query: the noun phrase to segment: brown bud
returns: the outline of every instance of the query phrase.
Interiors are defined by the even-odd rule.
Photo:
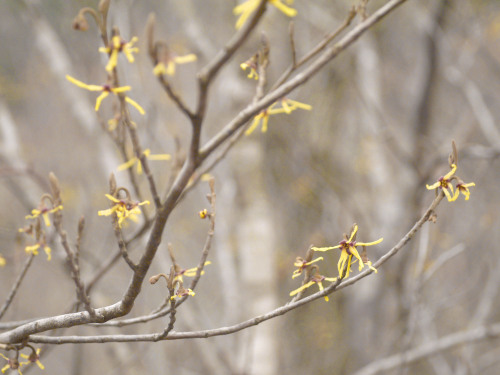
[[[59,182],[57,178],[53,172],[50,172],[49,175],[49,179],[51,187],[53,197],[55,198],[56,202],[57,203],[59,203],[61,201],[60,196],[60,187]]]
[[[85,17],[82,13],[78,13],[78,14],[74,19],[72,25],[73,29],[77,30],[84,31],[88,30],[89,26],[89,25]]]
[[[151,283],[149,284],[153,284],[157,283],[161,276],[161,274],[157,275],[150,277],[149,282]]]

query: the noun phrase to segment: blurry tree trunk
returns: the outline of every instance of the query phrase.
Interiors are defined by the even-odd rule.
[[[251,317],[273,309],[277,306],[276,288],[275,253],[275,239],[271,203],[266,191],[264,178],[265,164],[264,152],[262,142],[245,143],[237,152],[237,180],[241,187],[240,191],[243,207],[239,210],[237,240],[239,254],[243,301],[245,317]],[[260,375],[276,374],[277,368],[277,355],[275,335],[275,322],[270,322],[249,330],[244,338],[243,348],[243,363],[247,364],[241,373]]]

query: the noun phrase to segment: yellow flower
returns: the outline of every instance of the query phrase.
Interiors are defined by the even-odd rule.
[[[119,36],[115,34],[111,41],[111,47],[100,47],[98,52],[109,54],[109,60],[107,64],[105,69],[110,72],[117,66],[118,58],[118,54],[122,51],[130,63],[134,63],[134,58],[133,53],[137,53],[139,52],[138,48],[132,46],[137,42],[138,38],[134,37],[128,42],[124,40]]]
[[[292,279],[297,277],[301,275],[304,269],[305,269],[310,265],[321,260],[323,260],[323,257],[319,257],[315,259],[310,261],[306,261],[305,259],[301,257],[297,257],[295,263],[294,261],[294,266],[299,268],[293,271]]]
[[[90,91],[101,92],[101,93],[96,100],[95,111],[99,110],[102,100],[108,96],[110,92],[116,95],[131,90],[131,86],[116,87],[114,88],[108,85],[98,86],[100,85],[89,85],[82,82],[68,75],[66,75],[67,80],[79,87]],[[130,104],[138,110],[140,114],[144,115],[145,113],[144,109],[136,102],[125,95],[125,101]]]
[[[237,6],[233,9],[233,13],[240,16],[239,17],[235,25],[236,29],[241,28],[246,21],[250,16],[258,7],[260,0],[248,0],[243,3]],[[286,15],[290,17],[294,17],[298,14],[296,10],[287,6],[287,5],[283,4],[282,0],[268,0],[269,3],[274,6]],[[292,4],[294,0],[285,0],[287,4]]]
[[[1,370],[2,373],[5,373],[9,368],[13,370],[17,370],[20,375],[22,375],[22,373],[20,369],[23,364],[19,362],[17,358],[9,358],[4,355],[5,354],[0,353],[0,357],[5,358],[3,359],[7,360],[7,363]]]
[[[26,359],[29,361],[25,362],[21,362],[20,364],[22,365],[25,364],[36,363],[41,370],[43,370],[45,369],[44,365],[40,362],[39,357],[40,359],[39,353],[40,355],[41,348],[39,348],[35,350],[32,350],[32,352],[29,356],[24,354],[20,354],[21,357]]]
[[[47,256],[47,260],[50,261],[51,259],[51,251],[50,247],[46,244],[45,238],[42,239],[42,240],[33,245],[25,247],[25,251],[28,253],[34,253],[32,254],[37,255],[39,254],[38,250],[42,247],[45,252]]]
[[[470,194],[469,187],[475,186],[475,184],[474,182],[468,183],[459,182],[456,186],[456,191],[461,192],[465,197],[465,201],[469,200]]]
[[[174,300],[176,298],[181,298],[185,296],[195,296],[195,293],[190,289],[185,289],[182,287],[180,287],[177,291],[175,295],[170,298],[172,300]]]
[[[247,61],[240,64],[241,69],[245,70],[244,71],[248,68],[250,68],[250,72],[247,77],[248,78],[253,78],[257,81],[259,77],[257,71],[257,64],[255,59],[253,58],[251,58],[251,59]]]
[[[1,255],[0,256],[0,266],[2,267],[6,265],[6,261],[4,257]]]
[[[49,214],[59,211],[63,209],[63,205],[60,205],[51,209],[50,209],[46,207],[41,203],[38,209],[33,209],[31,213],[31,215],[28,215],[24,218],[29,219],[35,219],[41,215],[44,221],[44,222],[47,227],[51,225],[49,217]]]
[[[199,217],[202,219],[204,219],[208,217],[208,210],[206,209],[202,209],[204,210],[199,211]]]
[[[196,267],[188,269],[182,269],[177,265],[176,264],[175,271],[174,282],[178,280],[181,284],[183,281],[183,276],[192,277],[196,275],[198,268],[199,267]],[[211,262],[207,260],[204,264],[204,266],[211,264]],[[203,270],[200,274],[201,275],[205,274]]]
[[[251,125],[245,132],[246,135],[250,135],[257,127],[262,119],[262,126],[261,130],[263,133],[267,131],[268,127],[268,119],[270,115],[278,114],[283,113],[289,114],[293,111],[297,109],[311,110],[313,106],[293,100],[284,98],[279,101],[282,107],[280,108],[273,108],[279,103],[277,102],[273,103],[271,106],[265,109],[255,116]]]
[[[301,109],[310,111],[312,108],[312,106],[308,104],[303,103],[293,100],[285,98],[281,99],[281,104],[283,108],[285,113],[290,114],[293,110],[297,109]]]
[[[161,61],[154,67],[153,72],[156,76],[169,75],[171,76],[175,74],[175,68],[176,64],[183,64],[196,61],[198,57],[194,54],[190,54],[183,56],[172,56],[169,52],[165,56],[165,61]]]
[[[322,284],[323,281],[335,282],[338,278],[330,278],[319,274],[319,272],[317,272],[311,277],[310,281],[298,288],[291,292],[290,291],[290,296],[293,296],[306,289],[315,284],[317,284],[320,291],[322,291],[324,288]],[[325,296],[325,301],[329,301],[329,300],[328,296]]]
[[[132,158],[128,161],[122,164],[118,167],[118,171],[121,171],[130,168],[136,163],[137,163],[137,172],[138,174],[142,174],[142,164],[139,158],[135,157]],[[149,154],[151,153],[150,149],[147,149],[143,151],[143,153],[149,161],[150,160],[167,160],[167,161],[171,159],[171,156],[168,154],[159,154],[153,155]]]
[[[141,214],[141,211],[139,207],[146,204],[149,205],[150,203],[149,201],[137,202],[133,202],[128,199],[126,200],[121,200],[114,197],[108,194],[104,195],[115,204],[110,209],[98,211],[98,216],[109,216],[115,213],[117,217],[119,227],[122,227],[122,223],[127,219],[131,219],[133,221],[138,221],[137,216]]]
[[[443,176],[439,178],[437,182],[431,185],[426,185],[427,190],[433,190],[438,188],[442,189],[449,202],[455,201],[458,198],[459,190],[453,190],[453,186],[451,183],[451,181],[454,177],[455,172],[457,168],[456,164],[451,164],[451,168],[450,172]]]
[[[358,229],[358,225],[355,225],[349,238],[339,242],[339,245],[332,247],[323,247],[319,248],[315,247],[311,248],[315,251],[326,251],[339,248],[341,249],[341,255],[338,264],[338,268],[339,276],[343,278],[343,270],[347,262],[347,267],[345,277],[347,278],[351,270],[351,266],[353,255],[359,262],[359,269],[360,271],[364,268],[365,264],[363,261],[356,248],[358,246],[370,246],[378,244],[383,241],[383,237],[375,241],[367,243],[358,242],[354,240],[356,234]],[[371,262],[366,261],[366,265],[375,272],[378,272],[375,268],[371,266]],[[343,237],[346,238],[347,236]]]
[[[276,114],[284,113],[286,112],[284,108],[272,108],[278,103],[276,102],[269,107],[265,109],[255,116],[252,123],[250,127],[246,130],[245,135],[250,135],[258,126],[262,119],[262,126],[261,130],[263,133],[267,131],[268,126],[268,122],[269,116]]]

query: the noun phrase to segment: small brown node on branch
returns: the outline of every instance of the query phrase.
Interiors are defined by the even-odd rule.
[[[88,22],[82,12],[81,12],[77,14],[77,15],[74,19],[72,25],[73,29],[81,31],[85,31],[88,30],[89,26]]]

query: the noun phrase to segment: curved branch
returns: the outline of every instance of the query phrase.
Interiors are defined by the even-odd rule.
[[[263,322],[284,314],[310,302],[328,295],[336,291],[352,285],[373,272],[369,268],[356,276],[341,282],[340,280],[330,285],[322,291],[315,293],[307,297],[280,307],[270,312],[239,323],[231,326],[199,331],[187,332],[170,332],[167,338],[162,337],[162,333],[145,334],[135,335],[116,335],[78,336],[67,336],[51,337],[36,335],[30,336],[29,341],[36,343],[58,344],[75,343],[91,343],[124,342],[151,341],[202,338],[231,334],[259,324]],[[433,201],[429,207],[423,215],[400,241],[374,264],[374,267],[378,267],[395,255],[409,242],[428,219],[442,200],[445,195],[441,192]],[[2,335],[0,335],[0,342],[2,342]]]

